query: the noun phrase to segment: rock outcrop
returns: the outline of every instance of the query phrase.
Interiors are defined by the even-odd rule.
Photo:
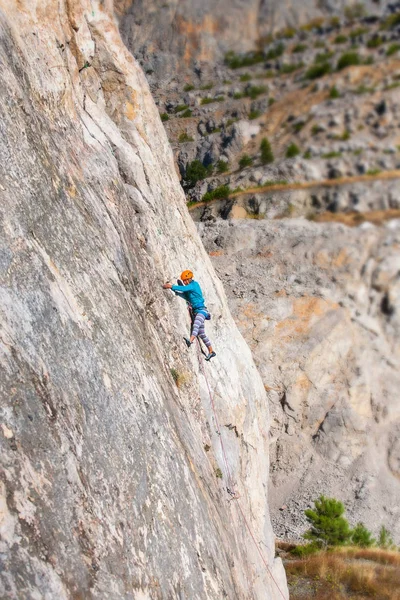
[[[291,540],[299,536],[307,527],[303,512],[320,494],[331,495],[345,502],[350,520],[354,523],[361,520],[376,534],[382,524],[391,529],[397,544],[400,540],[400,468],[399,455],[400,417],[398,397],[400,386],[400,221],[390,221],[383,227],[375,227],[367,223],[357,228],[334,224],[315,224],[302,219],[286,219],[279,221],[238,220],[199,224],[203,239],[227,291],[231,309],[240,329],[250,345],[270,400],[273,422],[271,430],[271,503],[277,533]]]
[[[112,6],[96,0],[68,0],[40,2],[1,0],[0,19],[2,84],[0,110],[2,174],[0,184],[2,219],[1,283],[2,325],[1,330],[2,402],[0,438],[2,462],[0,525],[2,566],[0,596],[15,599],[195,599],[273,599],[288,595],[281,560],[276,558],[266,496],[268,479],[268,407],[263,386],[248,349],[229,314],[224,293],[186,209],[185,200],[174,169],[172,154],[142,71],[122,43],[112,17]],[[204,289],[213,318],[209,331],[219,358],[206,368],[223,432],[229,466],[235,478],[241,506],[260,546],[256,548],[244,525],[236,501],[228,501],[221,448],[209,404],[208,390],[194,348],[187,352],[180,338],[189,324],[184,304],[160,285],[191,266]],[[263,552],[280,593],[259,557]]]

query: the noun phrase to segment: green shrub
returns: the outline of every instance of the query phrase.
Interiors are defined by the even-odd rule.
[[[352,532],[351,536],[351,540],[354,545],[364,548],[374,545],[375,541],[372,536],[372,534],[360,521],[356,526]]]
[[[317,40],[314,45],[314,48],[317,49],[321,49],[326,47],[324,42],[321,40]]]
[[[375,36],[369,40],[368,41],[366,45],[369,48],[376,48],[380,46],[384,43],[384,40],[379,36]]]
[[[223,84],[225,85],[229,85],[233,83],[232,82],[231,80],[223,80]]]
[[[275,103],[275,98],[271,97],[270,97],[268,101],[268,105],[271,106]]]
[[[265,59],[268,60],[272,60],[278,58],[283,55],[283,54],[285,50],[285,45],[281,42],[280,42],[272,48],[266,53]]]
[[[386,52],[386,56],[391,56],[396,53],[400,50],[400,44],[398,43],[392,43],[388,48]]]
[[[292,50],[292,53],[301,53],[308,49],[306,44],[298,43],[300,44],[296,44]]]
[[[175,114],[187,109],[188,109],[188,105],[182,104],[184,105],[177,105],[174,110]]]
[[[220,468],[216,468],[215,470],[215,474],[216,478],[218,478],[222,479],[223,477],[223,476],[222,472]]]
[[[273,162],[274,161],[274,157],[270,143],[268,139],[267,138],[263,138],[260,145],[261,155],[261,160],[262,164],[269,164]]]
[[[166,113],[162,113],[160,116],[162,121],[164,122],[169,120],[169,115]]]
[[[361,85],[357,87],[354,91],[354,93],[358,95],[362,95],[368,93],[370,93],[371,94],[375,92],[375,88],[366,86],[362,84]]]
[[[313,136],[314,136],[324,131],[322,127],[321,129],[321,126],[317,124],[314,124],[312,127],[311,132]]]
[[[261,116],[261,112],[258,110],[251,110],[248,116],[249,121],[250,120],[253,120],[259,118]]]
[[[192,116],[192,112],[191,109],[188,108],[180,114],[178,116],[181,118],[188,118]]]
[[[245,96],[249,97],[254,100],[255,99],[260,95],[266,93],[269,89],[265,86],[249,86],[245,91]]]
[[[297,545],[292,551],[291,549],[291,554],[297,557],[301,558],[305,558],[320,551],[321,550],[321,546],[314,542],[304,545]]]
[[[191,84],[186,84],[183,89],[186,93],[187,92],[191,91],[195,89],[195,86]]]
[[[326,62],[327,63],[316,64],[309,67],[305,74],[306,79],[314,80],[315,79],[322,77],[327,74],[331,72],[331,67],[330,63]]]
[[[333,52],[327,51],[328,52],[319,53],[315,56],[314,61],[315,64],[326,63],[334,54]]]
[[[200,161],[196,159],[187,165],[186,170],[185,176],[184,178],[186,183],[189,187],[193,187],[199,181],[206,178],[209,173],[209,169],[203,165]]]
[[[205,97],[203,98],[202,98],[200,103],[201,105],[205,105],[210,104],[216,102],[216,99],[214,98]]]
[[[341,152],[333,151],[326,153],[321,156],[325,159],[338,158],[342,156]]]
[[[317,17],[300,27],[301,30],[304,31],[308,32],[321,28],[323,24],[325,19],[322,17]]]
[[[365,16],[366,13],[365,8],[362,2],[358,2],[350,6],[346,7],[344,12],[346,19],[352,21],[356,19],[359,19]]]
[[[374,57],[372,56],[368,56],[363,62],[364,65],[370,65],[374,64]]]
[[[349,131],[347,130],[346,130],[340,135],[335,135],[334,138],[336,140],[343,141],[347,141],[350,139],[351,135]]]
[[[357,40],[356,39],[364,35],[369,32],[368,28],[362,27],[358,27],[358,28],[351,31],[350,34],[350,38],[353,43]]]
[[[377,168],[373,168],[375,169],[369,169],[366,174],[370,176],[374,176],[380,174],[381,172],[381,170]]]
[[[359,54],[356,52],[351,51],[344,54],[339,58],[337,66],[337,69],[340,70],[350,66],[360,65],[361,61]]]
[[[277,33],[277,38],[292,39],[296,34],[296,30],[292,27],[288,27],[284,29]]]
[[[347,42],[348,40],[347,36],[341,34],[337,36],[334,41],[335,44],[343,44]]]
[[[214,86],[214,85],[211,81],[210,83],[202,85],[199,89],[202,90],[211,90]]]
[[[251,80],[252,78],[250,74],[246,73],[240,76],[240,81],[243,82],[247,82]]]
[[[303,158],[306,159],[307,159],[307,160],[312,158],[311,152],[312,151],[308,150],[304,153]]]
[[[240,158],[239,163],[239,167],[242,169],[252,165],[253,164],[253,160],[249,155],[245,154]]]
[[[292,158],[300,154],[300,150],[298,146],[294,143],[291,143],[288,147],[286,151],[286,158]]]
[[[222,199],[226,198],[230,195],[231,191],[228,185],[222,185],[224,186],[220,186],[213,190],[203,195],[202,200],[202,201],[207,202],[208,202],[215,199]]]
[[[227,172],[229,169],[229,163],[225,161],[220,159],[217,163],[216,166],[217,172],[221,174]]]
[[[234,123],[238,121],[238,119],[236,118],[230,118],[232,119],[228,119],[225,126],[228,127],[232,125]]]
[[[340,18],[336,16],[332,16],[329,21],[329,25],[333,28],[339,28],[340,26]]]
[[[306,509],[305,515],[311,526],[309,530],[305,533],[303,537],[316,543],[328,546],[344,545],[348,542],[351,536],[351,531],[348,522],[344,517],[345,508],[343,503],[333,498],[327,498],[322,495],[319,499],[314,501],[315,509]]]
[[[304,66],[304,62],[299,62],[301,63],[294,64],[290,64],[284,63],[281,65],[280,72],[283,74],[289,74],[294,72],[298,70]]]
[[[305,121],[299,121],[299,122],[293,125],[293,129],[294,133],[298,133],[302,130],[305,125]]]
[[[386,29],[390,29],[394,28],[398,25],[400,24],[400,13],[396,13],[387,17],[383,25],[382,24],[382,28]]]
[[[235,100],[241,99],[246,96],[243,94],[245,93],[235,92],[233,95],[233,99],[237,99]]]
[[[329,98],[332,99],[336,99],[341,97],[341,96],[339,92],[336,87],[337,86],[333,86],[330,90],[329,94]]]
[[[180,134],[179,139],[178,138],[179,143],[191,142],[194,141],[192,137],[187,134],[187,132],[184,132]]]
[[[247,66],[251,66],[258,63],[265,61],[265,56],[263,52],[251,52],[244,55],[237,55],[232,51],[225,54],[225,63],[228,67],[232,69],[236,69]]]

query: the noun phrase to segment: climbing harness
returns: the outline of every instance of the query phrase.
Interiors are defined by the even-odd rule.
[[[229,467],[222,434],[217,415],[213,395],[207,377],[203,362],[200,355],[201,349],[200,339],[198,342],[198,358],[201,371],[206,382],[212,411],[216,429],[216,433],[219,439],[222,453],[227,483],[226,490],[230,497],[229,502],[234,501],[242,518],[248,532],[257,549],[259,555],[271,579],[274,583],[280,594],[283,600],[287,600],[271,571],[267,561],[258,543],[252,530],[239,500],[240,496],[238,492],[235,488],[236,484],[234,481]]]

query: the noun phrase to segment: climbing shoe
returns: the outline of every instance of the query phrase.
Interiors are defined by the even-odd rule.
[[[184,340],[188,348],[190,348],[191,344],[190,339],[189,339],[185,337],[183,337]]]
[[[205,358],[206,361],[210,361],[212,358],[216,356],[216,354],[213,350],[213,352],[209,353]]]

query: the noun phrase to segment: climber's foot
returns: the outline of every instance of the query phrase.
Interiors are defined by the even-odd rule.
[[[205,358],[206,361],[210,361],[212,358],[216,356],[216,353],[213,351],[209,353]]]

